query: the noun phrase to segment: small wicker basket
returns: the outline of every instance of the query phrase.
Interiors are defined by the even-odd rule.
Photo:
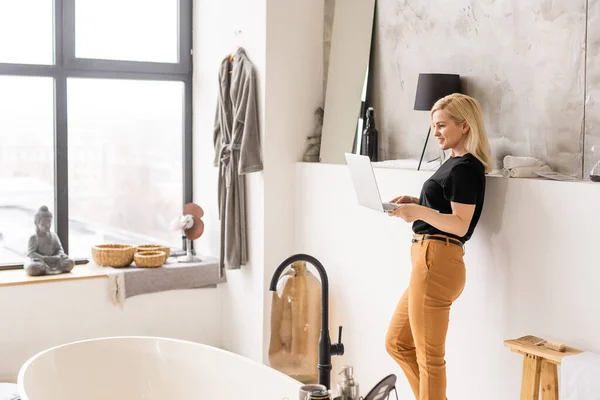
[[[145,244],[143,245],[139,245],[137,246],[137,250],[138,252],[143,251],[162,251],[166,254],[165,255],[163,263],[169,258],[170,254],[170,248],[167,246],[163,246],[155,244]]]
[[[95,263],[100,266],[120,268],[127,267],[133,262],[133,258],[136,251],[136,246],[125,244],[102,244],[92,247],[92,256]]]
[[[165,251],[158,251],[140,251],[135,253],[134,257],[135,263],[137,267],[146,268],[154,268],[162,266],[164,264],[165,256]]]

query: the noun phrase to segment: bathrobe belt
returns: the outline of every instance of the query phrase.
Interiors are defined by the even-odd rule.
[[[232,162],[233,151],[237,151],[241,150],[241,144],[231,143],[224,145],[221,149],[220,159],[223,166],[223,173],[225,176],[225,184],[227,188],[230,187],[232,176],[234,172],[233,168],[234,166]]]

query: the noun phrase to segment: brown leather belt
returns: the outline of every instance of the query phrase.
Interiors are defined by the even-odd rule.
[[[424,236],[412,239],[412,243],[415,243],[419,241],[426,240],[435,240],[445,242],[449,241],[448,242],[461,247],[461,249],[464,245],[464,244],[458,240],[451,238],[429,235],[424,235]]]

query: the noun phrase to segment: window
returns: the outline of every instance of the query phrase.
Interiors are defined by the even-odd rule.
[[[54,193],[53,108],[54,86],[52,78],[36,77],[0,76],[0,236],[0,260],[4,263],[22,263],[24,259],[23,249],[28,242],[28,233],[32,231],[34,210],[45,204],[50,209],[54,209]]]
[[[76,38],[75,56],[81,58],[87,58],[178,63],[178,37],[177,26],[178,0],[165,0],[149,2],[148,0],[105,0],[99,1],[77,0],[75,11],[75,34]],[[105,23],[110,20],[110,24]]]
[[[46,205],[54,214],[53,229],[59,236],[66,252],[73,258],[88,258],[95,243],[158,243],[181,249],[183,245],[180,233],[171,231],[170,222],[180,215],[183,205],[192,199],[191,104],[191,0],[107,0],[100,2],[77,0],[28,0],[0,3],[0,34],[7,39],[0,41],[0,269],[22,267],[29,236],[35,232],[33,217],[39,206]]]
[[[75,78],[67,80],[69,148],[69,201],[70,219],[86,222],[94,234],[86,235],[75,225],[70,225],[71,248],[74,255],[84,256],[93,243],[113,241],[142,242],[152,240],[175,245],[181,241],[181,234],[169,228],[174,211],[179,210],[182,203],[183,183],[182,171],[183,87],[182,82],[86,79]],[[128,237],[121,239],[114,237],[119,232],[127,232]]]
[[[14,1],[6,0],[0,2],[0,49],[0,62],[7,63],[30,64],[42,64],[49,65],[54,63],[53,44],[53,0],[24,0]]]

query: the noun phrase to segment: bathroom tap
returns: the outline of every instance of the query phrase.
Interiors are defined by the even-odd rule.
[[[269,290],[275,292],[278,279],[287,266],[298,261],[305,261],[311,263],[317,270],[320,276],[322,296],[321,297],[321,328],[319,342],[318,369],[319,373],[319,383],[330,389],[330,378],[332,366],[331,363],[331,355],[344,355],[344,346],[341,341],[342,331],[342,326],[339,327],[338,343],[331,344],[329,333],[328,324],[329,305],[328,300],[328,278],[324,267],[317,259],[309,255],[303,254],[296,254],[283,261],[276,269],[270,283]]]

